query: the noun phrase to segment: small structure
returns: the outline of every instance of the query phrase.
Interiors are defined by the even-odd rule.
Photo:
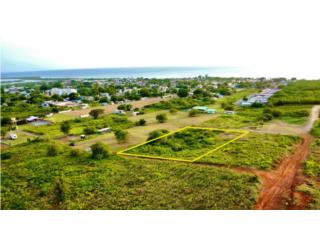
[[[33,122],[38,120],[39,118],[35,116],[31,116],[25,119],[27,120],[25,121],[29,122]]]
[[[12,133],[12,134],[9,135],[9,136],[11,140],[15,140],[19,137],[17,135]]]
[[[213,114],[217,112],[216,109],[212,109],[204,106],[196,106],[191,109],[197,110],[204,113]]]
[[[79,118],[86,118],[90,116],[89,114],[84,114],[79,116],[81,117]]]
[[[224,114],[235,114],[235,111],[226,110],[225,109]]]
[[[118,110],[114,110],[113,113],[116,114],[122,115],[125,114],[125,111],[123,110],[116,109]]]
[[[111,128],[107,127],[108,128],[103,128],[96,131],[99,133],[106,133],[111,131]]]
[[[82,134],[81,136],[80,134],[80,139],[85,139],[86,137],[86,135]]]

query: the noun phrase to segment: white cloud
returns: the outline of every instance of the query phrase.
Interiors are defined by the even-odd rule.
[[[4,0],[2,4],[1,20],[2,24],[2,38],[3,42],[18,49],[28,49],[29,54],[67,68],[96,67],[144,66],[229,65],[245,66],[256,68],[266,68],[311,70],[320,76],[319,58],[320,54],[320,43],[319,25],[320,19],[318,1],[306,0],[301,1],[273,0],[220,0],[216,1],[194,0],[189,1],[165,0],[122,0],[100,1],[96,0],[84,1],[62,1],[30,0],[26,1],[10,0]]]

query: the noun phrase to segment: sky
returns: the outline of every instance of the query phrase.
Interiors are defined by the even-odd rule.
[[[88,1],[58,0],[53,1],[41,0],[1,0],[1,67],[3,72],[55,69],[152,66],[240,66],[255,71],[265,72],[272,71],[281,73],[292,72],[302,76],[320,76],[320,33],[319,29],[320,17],[318,0],[187,0],[180,1],[176,0],[92,0]]]

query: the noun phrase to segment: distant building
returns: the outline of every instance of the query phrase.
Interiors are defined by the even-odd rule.
[[[197,110],[204,113],[212,114],[217,112],[216,109],[212,109],[205,106],[196,106],[191,109]]]
[[[37,121],[39,118],[35,116],[31,116],[25,119],[27,120],[25,121],[30,122]]]
[[[59,96],[68,95],[72,93],[77,93],[77,90],[72,88],[52,88],[50,91],[50,95],[57,95]]]

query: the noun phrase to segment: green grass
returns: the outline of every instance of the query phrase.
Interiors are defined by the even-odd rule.
[[[135,125],[125,117],[109,114],[101,117],[97,119],[89,118],[70,120],[71,126],[70,134],[75,135],[79,135],[84,133],[83,129],[87,127],[92,127],[97,130],[102,128],[109,127],[113,128],[114,130],[119,129],[126,129]],[[64,135],[60,130],[60,123],[54,123],[56,124],[41,126],[34,126],[29,124],[20,126],[20,129],[29,132],[36,134],[43,135],[52,138],[60,137]]]
[[[212,130],[202,129],[192,129],[188,128],[172,134],[137,147],[124,152],[126,153],[145,155],[168,158],[175,158],[188,160],[192,160],[197,157],[205,153],[218,147],[240,135],[240,133],[234,132],[228,132]]]
[[[75,119],[75,117],[74,117],[60,113],[56,114],[55,113],[52,117],[48,117],[44,119],[50,121],[54,123],[58,123],[64,121]]]
[[[312,106],[313,105],[286,105],[284,106],[277,106],[270,108],[273,110],[279,111],[281,113],[280,117],[275,118],[290,124],[295,124],[299,125],[304,124],[307,120],[311,110]]]
[[[310,148],[310,150],[308,158],[304,163],[304,173],[309,176],[314,177],[320,177],[320,120],[319,120],[317,121],[316,121],[312,130],[311,129],[311,133],[315,138]]]
[[[18,138],[15,140],[7,139],[3,141],[6,144],[10,146],[14,146],[19,144],[27,142],[29,138],[31,140],[35,138],[36,137],[25,134],[21,132],[18,133],[16,133]]]
[[[291,136],[265,134],[249,133],[249,134],[238,140],[229,144],[222,148],[200,159],[199,162],[216,164],[220,165],[243,167],[251,167],[261,169],[270,169],[278,163],[281,158],[290,153],[292,149],[294,144],[298,142],[299,138]]]
[[[285,87],[280,91],[276,93],[270,98],[269,102],[274,105],[283,105],[310,104],[319,104],[320,102],[320,80],[312,81],[300,80],[302,81],[297,81],[292,83]]]
[[[259,182],[255,175],[235,173],[227,169],[172,162],[140,160],[129,160],[115,156],[98,161],[93,161],[84,153],[77,157],[73,158],[69,156],[70,148],[65,146],[62,154],[54,157],[46,157],[47,141],[24,144],[4,150],[3,154],[11,155],[11,158],[2,160],[1,175],[2,179],[1,190],[2,194],[1,209],[253,209],[258,195]]]
[[[316,210],[320,210],[320,187],[316,182],[312,181],[311,181],[306,184],[303,184],[297,187],[298,191],[304,192],[312,197],[312,200],[307,207],[309,209]]]

